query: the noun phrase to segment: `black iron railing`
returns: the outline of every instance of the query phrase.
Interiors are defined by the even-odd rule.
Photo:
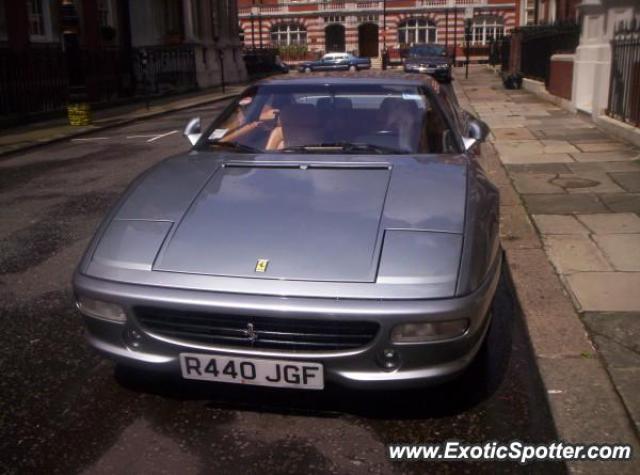
[[[640,128],[640,25],[635,20],[629,24],[622,24],[616,29],[612,43],[612,59],[609,96],[607,115],[632,124]]]
[[[560,53],[574,53],[579,42],[580,28],[576,23],[557,23],[559,24],[526,26],[514,29],[514,38],[519,37],[521,42],[521,49],[520,72],[526,77],[543,81],[549,85],[551,56]]]
[[[188,91],[197,88],[194,47],[189,45],[141,48],[134,50],[131,56],[116,48],[84,49],[80,51],[79,66],[86,88],[87,99],[94,104],[106,104],[134,96]],[[18,52],[5,48],[0,48],[0,123],[20,123],[31,116],[59,112],[65,109],[69,93],[69,76],[65,54],[59,44],[32,45],[23,51]],[[145,59],[142,63],[143,50]]]
[[[50,112],[60,110],[64,107],[68,90],[65,58],[59,45],[41,45],[21,52],[17,52],[4,48],[0,49],[0,117],[21,116],[41,112]]]
[[[195,51],[193,45],[177,45],[175,46],[154,46],[135,48],[133,52],[133,67],[137,94],[159,94],[188,91],[197,88],[197,83],[195,61]]]

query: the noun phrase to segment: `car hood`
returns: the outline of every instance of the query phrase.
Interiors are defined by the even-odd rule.
[[[379,157],[350,156],[347,160],[337,162],[335,156],[288,156],[284,163],[281,156],[255,156],[196,154],[170,160],[155,168],[133,185],[96,240],[91,256],[86,258],[86,273],[99,277],[111,276],[131,282],[191,285],[196,281],[223,284],[221,290],[234,289],[233,283],[243,282],[253,288],[277,288],[288,282],[297,282],[303,287],[332,283],[360,290],[348,296],[361,295],[364,286],[382,288],[430,286],[437,296],[453,296],[458,274],[465,214],[466,168],[464,159],[435,157],[396,157],[390,160]]]
[[[406,59],[405,63],[410,64],[448,64],[449,61],[448,58],[440,56],[413,56]]]

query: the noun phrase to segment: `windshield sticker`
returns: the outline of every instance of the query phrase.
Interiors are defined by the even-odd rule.
[[[209,140],[218,140],[224,137],[224,136],[228,131],[228,129],[215,129],[211,134],[209,137]]]

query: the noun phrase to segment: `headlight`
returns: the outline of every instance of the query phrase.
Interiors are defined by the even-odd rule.
[[[82,296],[77,299],[76,304],[80,312],[89,316],[117,322],[126,322],[126,314],[124,310],[120,305],[93,299]]]
[[[460,320],[431,322],[413,323],[399,324],[392,329],[390,337],[393,343],[419,343],[454,338],[463,335],[466,331],[469,325],[469,320],[465,319]]]
[[[446,64],[441,64],[437,65],[437,68],[440,69],[445,69],[449,68],[449,64],[444,63]]]

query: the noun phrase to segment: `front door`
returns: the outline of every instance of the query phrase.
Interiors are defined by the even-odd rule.
[[[358,39],[359,55],[363,57],[378,57],[378,25],[371,23],[364,23],[358,27]]]
[[[345,27],[340,24],[331,24],[325,28],[325,50],[327,53],[332,52],[345,52]]]

